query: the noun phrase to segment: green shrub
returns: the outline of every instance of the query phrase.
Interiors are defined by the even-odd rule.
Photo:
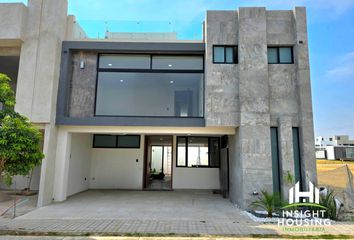
[[[250,207],[256,209],[254,208],[259,208],[263,210],[267,211],[267,217],[272,217],[273,213],[280,209],[281,205],[282,207],[282,202],[279,194],[272,194],[265,190],[263,190],[262,189],[261,194],[258,198],[259,199],[255,201],[250,204]]]

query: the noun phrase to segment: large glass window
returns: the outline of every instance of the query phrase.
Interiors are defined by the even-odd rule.
[[[167,117],[203,117],[204,94],[203,65],[203,56],[199,55],[184,56],[178,55],[120,54],[101,54],[99,60],[98,75],[97,79],[95,113],[96,116],[133,116],[137,117],[141,116],[146,117],[152,116]]]
[[[102,116],[153,116],[186,117],[203,117],[203,74],[199,73],[155,73],[133,72],[99,72],[98,76],[97,85],[96,107],[95,114]]]
[[[268,47],[268,63],[271,64],[292,64],[293,62],[293,51],[292,47]]]
[[[177,137],[177,167],[220,167],[220,138],[216,137]]]

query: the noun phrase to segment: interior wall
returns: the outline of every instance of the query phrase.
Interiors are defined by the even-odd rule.
[[[140,149],[127,149],[119,148],[114,149],[106,148],[92,148],[91,153],[91,174],[89,188],[94,189],[142,189],[143,180],[144,144],[144,136],[141,135]]]
[[[79,192],[86,191],[89,187],[91,156],[92,138],[92,134],[72,134],[72,142],[69,166],[68,181],[67,196],[70,196]]]

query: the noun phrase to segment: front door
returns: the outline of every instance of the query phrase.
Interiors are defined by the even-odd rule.
[[[145,152],[144,173],[144,190],[172,190],[172,146],[173,136],[146,136]]]

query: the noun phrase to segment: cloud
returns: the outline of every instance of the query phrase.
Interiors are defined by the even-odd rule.
[[[327,75],[332,78],[334,77],[339,78],[343,78],[354,77],[354,51],[353,51],[338,57],[333,61],[335,64],[335,66],[327,71]]]

